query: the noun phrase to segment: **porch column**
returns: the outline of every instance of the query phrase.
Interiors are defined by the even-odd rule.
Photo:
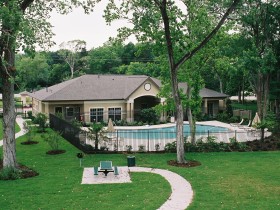
[[[44,112],[48,117],[49,113],[49,103],[47,102],[44,103],[44,108],[45,108]]]
[[[204,100],[204,108],[203,113],[206,114],[208,113],[208,107],[207,102],[208,102],[207,98],[205,99]]]
[[[131,116],[131,121],[129,122],[133,122],[134,120],[134,101],[133,101],[130,103],[131,107],[131,113],[130,118]]]
[[[128,102],[127,101],[126,108],[127,106],[126,111],[126,121],[130,122],[130,111],[131,113],[130,108],[130,103]]]

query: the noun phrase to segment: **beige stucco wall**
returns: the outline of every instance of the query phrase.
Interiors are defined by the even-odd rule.
[[[95,108],[103,108],[103,119],[106,123],[108,120],[108,109],[111,108],[121,108],[122,114],[122,119],[126,119],[126,101],[124,100],[109,100],[107,101],[85,101],[84,104],[84,110],[85,116],[84,120],[87,122],[91,121],[90,120],[90,109]]]
[[[51,102],[47,103],[49,104],[49,113],[50,113],[54,114],[55,112],[55,107],[62,107],[63,109],[63,111],[66,107],[70,107],[79,106],[80,108],[80,112],[84,112],[83,108],[84,102],[82,101],[69,101],[65,102],[61,101],[63,102]]]
[[[40,112],[42,112],[42,105],[41,101],[37,100],[38,99],[33,98],[32,103],[32,109],[33,115],[35,115]]]

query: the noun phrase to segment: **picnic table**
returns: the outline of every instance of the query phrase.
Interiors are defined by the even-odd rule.
[[[114,166],[112,166],[112,161],[100,161],[100,167],[94,167],[94,175],[98,175],[98,172],[103,172],[107,177],[108,173],[113,172],[114,172],[115,175],[118,175],[118,170],[117,166],[112,167]]]

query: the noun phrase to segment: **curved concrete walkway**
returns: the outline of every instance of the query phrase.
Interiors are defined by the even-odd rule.
[[[187,208],[190,204],[192,200],[193,196],[193,193],[192,188],[189,182],[179,175],[173,172],[167,170],[139,167],[131,167],[129,168],[130,172],[147,172],[154,173],[158,174],[162,176],[170,183],[172,191],[171,195],[167,201],[158,209],[160,210],[183,210]]]
[[[24,119],[23,119],[20,115],[16,117],[16,121],[20,128],[20,131],[19,132],[15,134],[15,138],[17,138],[25,134],[25,132],[23,128]],[[0,146],[4,145],[3,144],[3,140],[0,140]]]

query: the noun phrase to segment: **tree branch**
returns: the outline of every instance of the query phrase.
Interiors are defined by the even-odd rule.
[[[218,31],[224,23],[225,22],[227,18],[230,14],[235,8],[240,1],[241,0],[234,0],[234,1],[227,11],[225,13],[215,28],[212,30],[210,34],[208,34],[200,44],[190,52],[189,52],[182,57],[175,65],[175,70],[178,70],[179,68],[183,63],[189,59],[194,55],[209,42]]]
[[[162,0],[162,1],[161,5],[157,5],[159,6],[162,17],[162,18],[164,25],[165,37],[167,46],[168,56],[169,61],[170,65],[172,71],[175,70],[175,66],[174,55],[172,41],[170,30],[169,19],[166,8],[166,4],[167,4],[166,0]],[[154,0],[156,1],[154,2],[158,4],[158,1]]]

